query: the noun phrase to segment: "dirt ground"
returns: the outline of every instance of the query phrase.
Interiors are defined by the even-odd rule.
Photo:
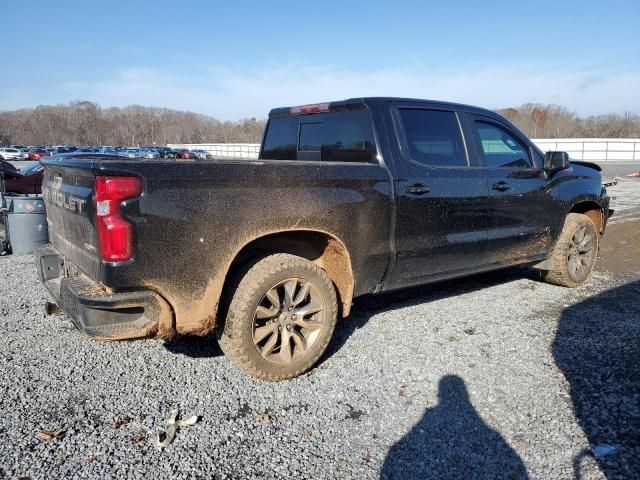
[[[625,277],[640,277],[640,220],[632,220],[608,225],[601,242],[599,257],[596,266],[618,276]]]

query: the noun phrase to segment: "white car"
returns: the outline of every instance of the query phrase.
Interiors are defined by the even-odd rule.
[[[0,159],[7,160],[20,160],[24,159],[24,154],[22,151],[15,148],[4,147],[0,149]]]
[[[202,160],[213,159],[213,155],[209,152],[205,150],[191,150],[197,157],[198,159]]]

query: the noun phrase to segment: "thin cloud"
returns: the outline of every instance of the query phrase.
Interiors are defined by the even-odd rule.
[[[95,82],[78,81],[66,82],[60,86],[56,103],[77,99],[89,99],[105,106],[122,106],[132,104],[151,105],[199,112],[226,120],[251,117],[264,118],[269,109],[274,107],[362,96],[392,96],[436,99],[474,104],[490,108],[499,108],[532,102],[560,104],[583,115],[617,112],[640,112],[640,97],[635,94],[640,88],[640,72],[617,72],[593,70],[565,70],[557,68],[499,67],[485,68],[477,67],[452,71],[441,71],[415,64],[408,68],[379,69],[366,72],[330,67],[284,67],[241,70],[213,66],[198,69],[199,73],[190,76],[156,68],[128,68],[116,73],[113,77]]]

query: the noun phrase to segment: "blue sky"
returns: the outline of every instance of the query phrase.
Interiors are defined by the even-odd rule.
[[[289,1],[134,1],[23,1],[2,2],[0,56],[5,67],[0,78],[0,110],[88,99],[106,107],[138,104],[196,111],[227,120],[248,117],[264,118],[271,107],[367,95],[406,96],[464,102],[495,109],[532,102],[561,104],[581,114],[640,112],[640,1],[447,1],[377,1],[357,2],[325,0],[321,2]]]

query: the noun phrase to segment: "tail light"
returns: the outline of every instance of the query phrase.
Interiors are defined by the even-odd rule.
[[[142,191],[142,185],[140,179],[136,177],[97,176],[96,181],[95,193],[96,197],[96,224],[98,236],[98,246],[100,255],[103,260],[112,262],[129,260],[134,256],[134,230],[133,225],[121,216],[120,209],[121,203],[125,200],[139,196]]]

